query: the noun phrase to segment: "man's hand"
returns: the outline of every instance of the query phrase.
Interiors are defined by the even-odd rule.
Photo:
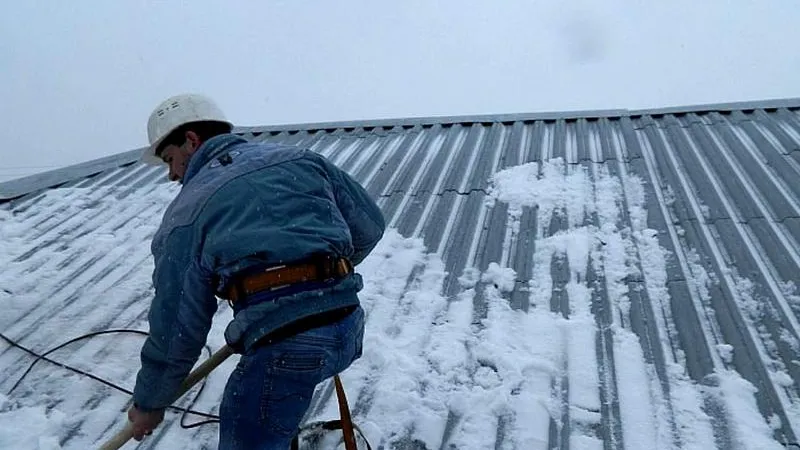
[[[141,411],[134,404],[128,411],[128,417],[133,427],[133,437],[136,441],[140,441],[147,435],[151,435],[153,430],[160,424],[164,416],[164,409],[149,412]]]

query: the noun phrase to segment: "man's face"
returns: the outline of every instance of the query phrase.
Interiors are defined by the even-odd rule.
[[[169,167],[169,177],[170,181],[181,181],[185,173],[192,152],[190,152],[188,142],[180,146],[172,145],[166,146],[161,153],[161,158]]]
[[[187,131],[185,135],[185,140],[183,144],[179,145],[170,144],[164,147],[159,156],[169,167],[169,179],[172,181],[182,181],[191,156],[197,149],[201,143],[200,139],[196,133],[192,131]]]

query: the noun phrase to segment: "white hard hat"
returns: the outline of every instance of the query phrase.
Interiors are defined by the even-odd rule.
[[[207,97],[197,94],[181,94],[169,98],[162,102],[150,115],[147,126],[148,136],[150,146],[142,153],[141,162],[154,165],[163,164],[162,160],[155,155],[155,151],[164,139],[173,131],[184,124],[201,121],[213,121],[225,123],[233,127],[217,104]]]

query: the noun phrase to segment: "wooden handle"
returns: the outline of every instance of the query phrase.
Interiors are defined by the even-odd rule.
[[[116,450],[122,447],[126,443],[133,437],[133,426],[131,422],[127,422],[124,429],[119,432],[112,438],[105,443],[100,449],[103,450]]]
[[[198,382],[204,378],[229,357],[234,353],[233,349],[226,345],[216,352],[193,371],[191,372],[183,382],[175,399],[176,401],[181,397]],[[99,450],[116,450],[120,448],[133,437],[133,428],[132,423],[126,422],[124,429],[119,432],[102,446]]]

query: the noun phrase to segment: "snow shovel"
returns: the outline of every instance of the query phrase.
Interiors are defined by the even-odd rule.
[[[186,377],[175,400],[181,397],[198,382],[210,374],[218,366],[234,353],[233,349],[225,345]],[[353,423],[340,377],[336,375],[334,379],[340,413],[339,427],[342,429],[346,450],[357,450],[356,437]],[[133,430],[131,422],[127,422],[124,429],[103,445],[99,450],[118,450],[133,437]],[[371,448],[367,442],[367,448]]]
[[[182,396],[198,382],[207,376],[224,361],[234,353],[233,349],[226,345],[216,352],[208,359],[188,375],[182,384],[178,394],[176,400]],[[133,430],[131,422],[127,422],[125,428],[102,446],[100,450],[116,450],[120,448],[133,437]]]

